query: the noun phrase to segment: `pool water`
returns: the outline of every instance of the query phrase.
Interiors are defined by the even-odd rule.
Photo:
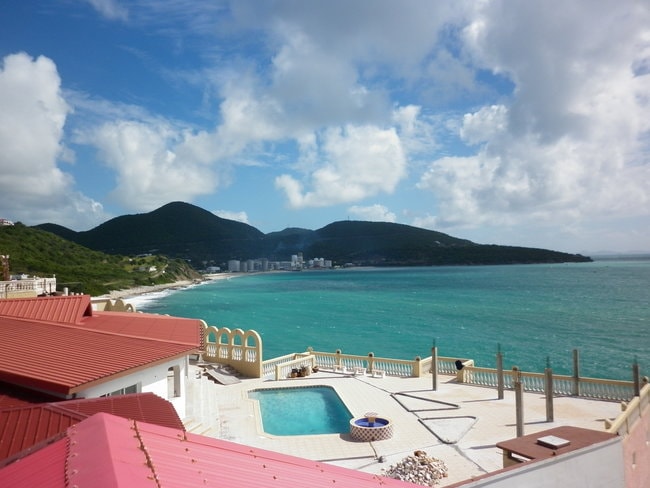
[[[249,398],[259,401],[263,429],[266,433],[279,436],[287,436],[348,433],[351,414],[334,389],[327,386],[315,386],[311,387],[297,387],[253,390],[249,392]]]

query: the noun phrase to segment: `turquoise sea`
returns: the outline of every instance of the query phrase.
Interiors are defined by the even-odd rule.
[[[504,353],[504,367],[517,365],[525,371],[543,371],[548,361],[556,374],[572,374],[572,349],[579,349],[581,376],[632,380],[632,365],[636,357],[643,375],[650,375],[650,260],[604,260],[578,264],[403,268],[368,268],[255,274],[214,281],[185,289],[136,298],[134,303],[140,311],[203,319],[213,326],[256,330],[263,338],[264,359],[305,350],[310,346],[319,351],[333,352],[339,348],[345,353],[405,359],[429,356],[435,340],[439,355],[474,359],[477,366],[494,367],[497,347]]]

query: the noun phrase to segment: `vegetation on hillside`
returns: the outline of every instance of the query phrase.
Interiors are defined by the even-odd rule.
[[[196,206],[181,202],[174,202],[146,214],[125,215],[114,218],[88,231],[76,232],[50,224],[45,224],[37,227],[53,232],[88,248],[111,254],[133,255],[149,253],[165,255],[190,261],[198,268],[204,263],[214,264],[234,257],[244,259],[250,257],[251,249],[265,237],[262,232],[247,224],[217,217],[212,213]]]
[[[11,274],[26,274],[32,276],[46,277],[57,276],[57,288],[60,292],[66,286],[70,292],[98,295],[114,290],[154,284],[169,283],[178,280],[195,278],[200,275],[184,262],[157,255],[130,257],[119,255],[111,255],[89,249],[62,238],[49,232],[18,223],[13,226],[0,226],[0,254],[9,255]]]
[[[265,234],[248,224],[221,218],[201,208],[182,202],[172,202],[149,213],[116,217],[86,232],[75,232],[54,224],[44,224],[39,227],[89,248],[111,254],[133,254],[153,253],[186,260],[199,269],[211,265],[225,267],[228,260],[266,258],[272,261],[286,261],[294,254],[302,253],[305,259],[320,257],[340,265],[348,263],[376,266],[413,266],[546,263],[591,261],[588,257],[542,249],[478,244],[442,233],[406,225],[386,222],[344,221],[335,222],[317,230],[289,228],[282,231]]]

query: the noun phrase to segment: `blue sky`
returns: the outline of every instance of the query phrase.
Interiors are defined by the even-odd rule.
[[[630,0],[516,1],[250,0],[26,0],[3,3],[0,27],[0,217],[31,225],[50,222],[85,231],[115,216],[147,212],[173,201],[188,201],[225,218],[244,221],[267,233],[293,227],[316,229],[338,220],[380,220],[415,225],[483,243],[531,246],[571,252],[650,251],[650,13],[648,2]]]

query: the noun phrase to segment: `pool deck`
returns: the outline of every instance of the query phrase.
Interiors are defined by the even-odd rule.
[[[239,383],[221,386],[203,375],[197,378],[198,367],[190,365],[188,418],[184,420],[188,431],[256,447],[367,472],[379,474],[418,449],[447,463],[449,475],[439,486],[444,486],[502,469],[502,453],[495,443],[516,437],[515,404],[514,392],[505,390],[503,400],[498,400],[496,389],[458,384],[454,376],[440,375],[436,391],[432,391],[432,377],[414,378],[356,376],[330,372],[318,372],[307,377],[276,381],[260,379],[244,379]],[[247,392],[254,389],[307,386],[328,385],[335,389],[354,417],[360,417],[371,410],[394,423],[394,434],[391,439],[369,442],[354,441],[348,434],[340,434],[284,437],[269,435],[262,431],[256,402],[248,398]],[[621,411],[619,403],[564,397],[554,397],[554,422],[547,422],[545,400],[542,394],[524,393],[524,435],[560,426],[568,425],[604,431],[604,419],[615,419]],[[299,421],[301,412],[286,412]]]

